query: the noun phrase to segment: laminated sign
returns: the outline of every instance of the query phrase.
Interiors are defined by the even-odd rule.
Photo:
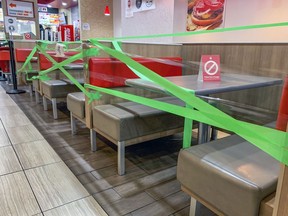
[[[218,55],[202,55],[201,58],[200,69],[198,77],[199,82],[200,81],[219,81],[221,80],[220,65],[220,56]]]

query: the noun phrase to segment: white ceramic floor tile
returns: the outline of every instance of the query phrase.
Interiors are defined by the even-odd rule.
[[[92,196],[85,198],[68,204],[51,210],[44,212],[44,216],[71,216],[107,216],[106,212],[105,212]]]
[[[43,139],[43,137],[39,131],[31,124],[29,125],[22,126],[16,127],[12,127],[6,128],[7,132],[8,135],[12,143],[13,144],[17,144],[34,141],[41,140]]]
[[[12,147],[13,146],[7,146],[5,147],[1,147],[0,150],[0,175],[2,175],[15,172],[22,170],[22,169],[14,151]]]
[[[24,169],[27,169],[40,166],[49,164],[62,161],[61,160],[61,159],[55,152],[46,140],[42,139],[44,140],[40,140],[32,142],[19,144],[14,146],[15,149],[21,163]]]
[[[0,117],[5,116],[9,116],[19,113],[17,114],[22,113],[23,113],[21,109],[17,106],[6,106],[4,107],[0,107]]]
[[[2,216],[14,215],[29,216],[41,213],[40,209],[33,194],[31,189],[25,176],[23,172],[19,172],[11,174],[0,176],[0,215]]]
[[[32,169],[30,169],[25,171],[28,179],[42,210],[45,211],[68,203],[88,196],[89,194],[78,180],[69,169],[63,162],[60,162]]]
[[[26,125],[32,124],[31,123],[30,121],[24,113],[16,113],[18,114],[11,115],[1,116],[1,119],[5,128],[10,127],[16,127]]]
[[[11,145],[10,141],[6,132],[4,128],[2,127],[1,129],[2,124],[0,124],[0,147],[4,146]]]

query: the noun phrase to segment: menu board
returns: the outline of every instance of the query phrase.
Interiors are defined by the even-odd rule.
[[[34,13],[33,2],[17,1],[13,1],[7,0],[7,10],[8,16],[25,17],[29,18],[33,18],[34,17]]]
[[[47,13],[39,12],[39,24],[46,25],[57,25],[58,27],[59,23],[59,15],[57,14]]]

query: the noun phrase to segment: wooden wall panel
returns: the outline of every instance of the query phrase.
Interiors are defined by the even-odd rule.
[[[195,62],[199,62],[202,54],[219,54],[221,59],[221,64],[222,72],[229,73],[237,73],[272,77],[283,78],[288,72],[288,63],[287,59],[288,53],[288,44],[184,44],[182,48],[182,56],[185,62],[191,61]],[[214,95],[214,96],[250,105],[277,112],[281,93],[281,86],[269,87],[221,94]],[[183,74],[198,74],[199,66],[199,65],[190,69],[185,69]]]

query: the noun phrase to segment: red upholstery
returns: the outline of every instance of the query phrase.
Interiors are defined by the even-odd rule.
[[[76,51],[72,52],[64,52],[65,56],[66,57],[59,57],[59,61],[63,61],[70,57],[75,55],[79,53],[80,52],[74,52]],[[71,63],[83,63],[83,60],[81,59],[79,59],[73,62]]]
[[[40,70],[44,70],[49,69],[53,65],[43,54],[39,54],[40,68]],[[65,60],[71,56],[75,55],[76,54],[80,52],[66,52],[64,53],[66,57],[58,57],[54,56],[57,54],[54,52],[46,52],[55,60],[57,61],[55,62],[61,62]],[[71,63],[83,63],[83,61],[84,60],[80,59],[78,60],[77,60]]]
[[[0,47],[0,67],[3,72],[8,72],[8,73],[10,72],[9,69],[10,54],[9,47]]]
[[[54,65],[41,53],[39,55],[39,60],[40,70],[45,70],[50,68]],[[47,54],[48,54],[54,59],[58,62],[58,57],[55,57],[55,54],[57,53],[53,52],[47,52]]]
[[[96,58],[90,58],[89,62],[90,84],[93,85],[103,87],[116,87],[125,86],[125,80],[132,78],[138,78],[136,74],[135,74],[123,63],[121,61],[109,58],[100,58],[94,57]],[[154,59],[136,58],[132,58],[136,61],[160,75],[164,77],[171,76],[182,76],[182,69],[181,65],[166,64],[165,60],[170,60],[180,62],[183,60],[179,57],[168,57],[166,58],[160,58],[163,62],[152,60]]]
[[[282,93],[281,99],[279,107],[278,116],[276,125],[276,129],[284,131],[286,131],[286,127],[288,122],[288,76],[286,76],[283,88]]]
[[[31,53],[32,49],[28,49],[16,48],[15,51],[16,62],[25,62],[30,53]],[[31,62],[35,62],[38,60],[33,59],[35,60],[31,60]],[[35,52],[34,57],[36,57],[36,53]]]

